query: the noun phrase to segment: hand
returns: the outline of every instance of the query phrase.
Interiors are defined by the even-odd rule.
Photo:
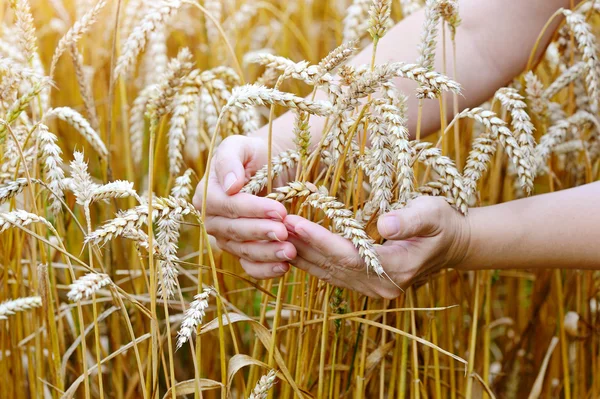
[[[373,271],[368,272],[356,249],[349,241],[325,228],[296,215],[290,215],[285,218],[284,222],[290,234],[288,239],[297,249],[297,257],[289,263],[333,285],[354,290],[371,297],[393,299],[401,293],[398,287],[406,288],[418,277],[432,273],[441,269],[459,265],[465,258],[470,240],[470,228],[468,219],[457,212],[441,198],[431,197],[420,197],[410,202],[406,208],[383,215],[378,221],[378,229],[381,235],[388,240],[382,245],[375,246],[384,269],[392,281],[377,277]]]
[[[267,162],[267,144],[263,139],[243,136],[232,136],[225,139],[219,146],[215,153],[208,176],[208,192],[206,200],[206,219],[205,224],[207,232],[215,237],[220,248],[239,257],[241,265],[250,276],[260,279],[277,277],[286,273],[289,269],[288,261],[296,257],[296,251],[293,245],[287,241],[288,233],[282,221],[287,215],[285,207],[277,201],[239,192],[253,174]],[[196,208],[201,209],[206,175],[197,186],[193,201]]]

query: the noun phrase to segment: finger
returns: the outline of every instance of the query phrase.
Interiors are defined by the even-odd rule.
[[[342,258],[346,259],[350,256],[358,253],[353,244],[348,240],[315,223],[311,222],[304,218],[296,215],[289,215],[284,219],[284,223],[289,232],[296,234],[304,243],[308,244],[309,250],[302,255],[312,259],[325,255],[330,258]]]
[[[429,236],[435,233],[439,226],[440,216],[444,206],[448,206],[443,199],[436,199],[432,197],[420,197],[415,200],[410,202],[406,208],[400,210],[392,211],[380,217],[377,224],[379,233],[386,239],[403,240],[418,236]]]
[[[364,275],[364,280],[355,279],[351,284],[331,269],[325,269],[318,265],[298,255],[294,260],[290,262],[293,266],[304,271],[320,280],[338,287],[350,289],[356,291],[373,298],[382,298],[373,288],[366,284],[368,277]]]
[[[295,248],[290,242],[267,242],[261,241],[249,242],[221,241],[220,244],[221,248],[230,253],[243,259],[258,262],[283,262],[290,261],[298,255]]]
[[[253,157],[254,153],[254,149],[251,144],[251,140],[243,140],[238,137],[235,138],[231,137],[224,140],[220,145],[214,156],[213,161],[214,170],[218,181],[224,192],[230,195],[237,193],[242,188],[245,183],[245,166]]]
[[[255,262],[243,259],[240,259],[240,263],[248,275],[254,278],[259,279],[267,279],[272,278],[279,277],[283,275],[288,271],[290,267],[288,263],[284,262],[276,263],[263,263]]]
[[[375,246],[381,262],[386,265],[388,269],[388,273],[392,276],[394,281],[400,288],[405,289],[409,287],[413,279],[418,272],[419,268],[417,265],[418,261],[416,255],[410,251],[414,250],[409,241],[389,241],[381,245]]]
[[[235,219],[219,216],[212,216],[207,219],[205,225],[208,233],[218,237],[222,239],[241,242],[246,241],[258,241],[262,240],[273,241],[285,241],[288,237],[288,231],[283,223],[271,220],[261,219],[251,219],[241,218]]]
[[[230,196],[225,193],[219,185],[209,185],[208,190],[208,195],[206,201],[207,213],[211,215],[224,216],[234,219],[239,218],[263,218],[281,221],[286,217],[287,213],[285,206],[278,202],[271,199],[260,197],[250,194],[240,193]],[[197,186],[193,202],[194,206],[198,209],[201,209],[203,201],[204,181]]]

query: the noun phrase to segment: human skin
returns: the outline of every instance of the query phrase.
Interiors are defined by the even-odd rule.
[[[419,275],[448,267],[460,269],[556,267],[600,268],[600,247],[591,240],[600,235],[599,213],[600,183],[488,207],[471,209],[467,217],[460,215],[441,198],[422,198],[411,202],[407,208],[379,217],[378,230],[387,241],[377,248],[383,267],[394,282],[369,275],[350,242],[299,216],[287,214],[284,206],[272,200],[239,192],[248,179],[267,162],[266,127],[250,137],[234,136],[224,140],[216,151],[209,177],[206,229],[216,238],[221,248],[239,257],[246,272],[257,279],[283,276],[291,264],[329,282],[375,297],[393,298]],[[569,7],[569,0],[526,1],[514,0],[498,0],[490,1],[464,0],[460,2],[462,23],[456,36],[456,71],[463,90],[459,100],[459,108],[477,106],[524,69],[535,41],[544,24],[559,7]],[[376,63],[403,61],[412,63],[418,56],[419,35],[424,17],[422,11],[410,16],[391,29],[379,43]],[[292,129],[293,115],[288,112],[273,122],[273,153],[294,147]],[[426,135],[437,129],[440,123],[437,101],[424,101],[422,132]],[[417,98],[408,96],[408,129],[414,133],[417,117]],[[314,143],[319,141],[324,119],[313,116],[310,120]],[[372,48],[368,47],[349,61],[354,65],[370,63]],[[397,79],[394,84],[404,93],[413,93],[416,86],[412,81]],[[202,202],[203,180],[197,188],[194,204],[199,207]],[[440,45],[435,70],[443,70]],[[539,45],[544,49],[552,30],[551,26]],[[447,65],[453,65],[452,53],[447,51]],[[277,183],[285,183],[285,176]]]

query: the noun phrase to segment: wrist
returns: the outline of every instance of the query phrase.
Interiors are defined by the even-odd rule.
[[[485,236],[485,231],[480,227],[482,227],[485,210],[484,208],[473,208],[475,209],[470,209],[468,215],[465,217],[467,234],[465,234],[467,242],[465,255],[462,261],[455,267],[460,270],[474,270],[484,268],[487,262],[486,257],[487,252],[486,252],[484,244],[487,239]]]

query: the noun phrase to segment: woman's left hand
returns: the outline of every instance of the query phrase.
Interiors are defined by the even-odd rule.
[[[397,297],[401,292],[398,286],[403,289],[409,286],[417,277],[428,274],[447,267],[454,267],[462,262],[467,255],[470,241],[470,228],[468,219],[452,208],[442,198],[428,197],[421,197],[409,202],[406,208],[383,215],[378,221],[378,229],[381,235],[388,240],[382,245],[377,245],[376,249],[383,267],[392,282],[385,278],[380,278],[372,271],[367,270],[356,249],[351,242],[319,225],[297,215],[289,215],[283,220],[289,232],[288,240],[296,247],[297,255],[291,264],[330,284],[360,292],[370,297],[391,299]]]

